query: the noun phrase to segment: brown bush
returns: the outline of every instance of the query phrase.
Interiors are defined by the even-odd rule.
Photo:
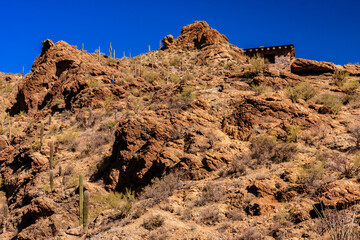
[[[150,231],[157,228],[162,226],[164,222],[164,217],[162,215],[158,214],[156,215],[152,215],[144,220],[142,224],[142,226],[146,229]]]
[[[225,190],[224,188],[221,184],[209,183],[206,185],[205,185],[198,199],[196,200],[195,205],[199,206],[203,206],[210,202],[218,202],[224,199],[225,197]]]
[[[297,151],[296,145],[292,143],[285,143],[277,141],[275,137],[267,135],[259,135],[251,140],[250,151],[251,151],[250,155],[252,159],[256,159],[257,160],[256,164],[268,163],[271,162],[276,163],[285,162],[289,161],[294,158]]]
[[[176,172],[163,176],[161,179],[157,178],[153,179],[151,184],[145,187],[139,197],[140,200],[150,199],[151,201],[148,202],[147,205],[152,206],[159,203],[164,200],[167,200],[169,196],[171,196],[174,190],[179,187],[183,185],[183,181],[182,183],[181,178],[183,176],[183,172]]]

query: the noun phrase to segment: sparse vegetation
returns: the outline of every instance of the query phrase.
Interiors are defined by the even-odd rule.
[[[318,98],[317,103],[322,104],[327,107],[328,107],[330,112],[333,114],[337,114],[340,110],[343,105],[342,99],[339,96],[327,93],[326,93],[324,94],[323,94]]]
[[[310,99],[315,96],[316,92],[315,88],[313,88],[311,84],[307,83],[304,82],[288,88],[287,91],[287,93],[292,102],[296,103],[300,98],[305,100],[306,101]]]

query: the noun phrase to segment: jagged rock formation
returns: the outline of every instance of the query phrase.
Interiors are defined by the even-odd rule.
[[[211,28],[205,21],[196,21],[188,26],[184,26],[181,30],[181,34],[178,38],[174,39],[172,35],[166,36],[163,40],[163,49],[202,49],[208,46],[215,45],[224,45],[229,44],[227,37],[221,34],[216,30]]]

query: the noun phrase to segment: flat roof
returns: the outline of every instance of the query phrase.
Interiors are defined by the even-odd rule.
[[[261,46],[257,48],[252,48],[244,49],[243,48],[244,52],[263,51],[267,51],[281,49],[294,49],[294,45],[293,44],[289,44],[289,45],[270,46],[264,47],[265,46]]]

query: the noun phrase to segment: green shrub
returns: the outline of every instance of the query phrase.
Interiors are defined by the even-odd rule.
[[[247,59],[248,63],[251,65],[250,69],[250,73],[252,73],[256,75],[263,72],[265,68],[265,65],[264,58],[257,54],[256,56],[252,57]]]
[[[188,87],[184,87],[181,93],[180,98],[184,101],[191,101],[195,99],[196,98],[196,94],[194,92],[192,88]]]
[[[339,112],[343,104],[343,102],[341,98],[339,96],[327,93],[321,95],[319,99],[315,103],[322,104],[327,107],[328,107],[331,113],[336,114]]]
[[[294,103],[298,101],[298,99],[302,98],[303,99],[306,101],[310,99],[315,96],[316,92],[315,88],[313,88],[311,84],[307,83],[304,82],[288,88],[287,90],[287,94],[288,96]]]
[[[258,96],[264,93],[269,92],[273,89],[271,87],[266,85],[267,84],[259,83],[261,84],[256,85],[258,84],[252,84],[251,87],[252,87],[254,91],[256,96]]]
[[[173,66],[179,66],[181,63],[181,59],[177,56],[175,56],[171,58],[169,62],[170,65]]]
[[[333,75],[332,78],[333,76],[334,83],[338,86],[343,86],[343,85],[346,81],[349,74],[348,73],[348,72],[340,70],[336,70]]]
[[[88,79],[87,78],[89,87],[93,88],[96,87],[98,87],[101,83],[102,85],[102,81],[101,80],[93,79]]]
[[[181,79],[179,75],[175,74],[171,74],[170,77],[170,81],[173,83],[177,84],[181,82]]]
[[[150,83],[151,83],[160,79],[160,75],[158,73],[151,71],[145,71],[142,76],[143,76],[144,79]]]

